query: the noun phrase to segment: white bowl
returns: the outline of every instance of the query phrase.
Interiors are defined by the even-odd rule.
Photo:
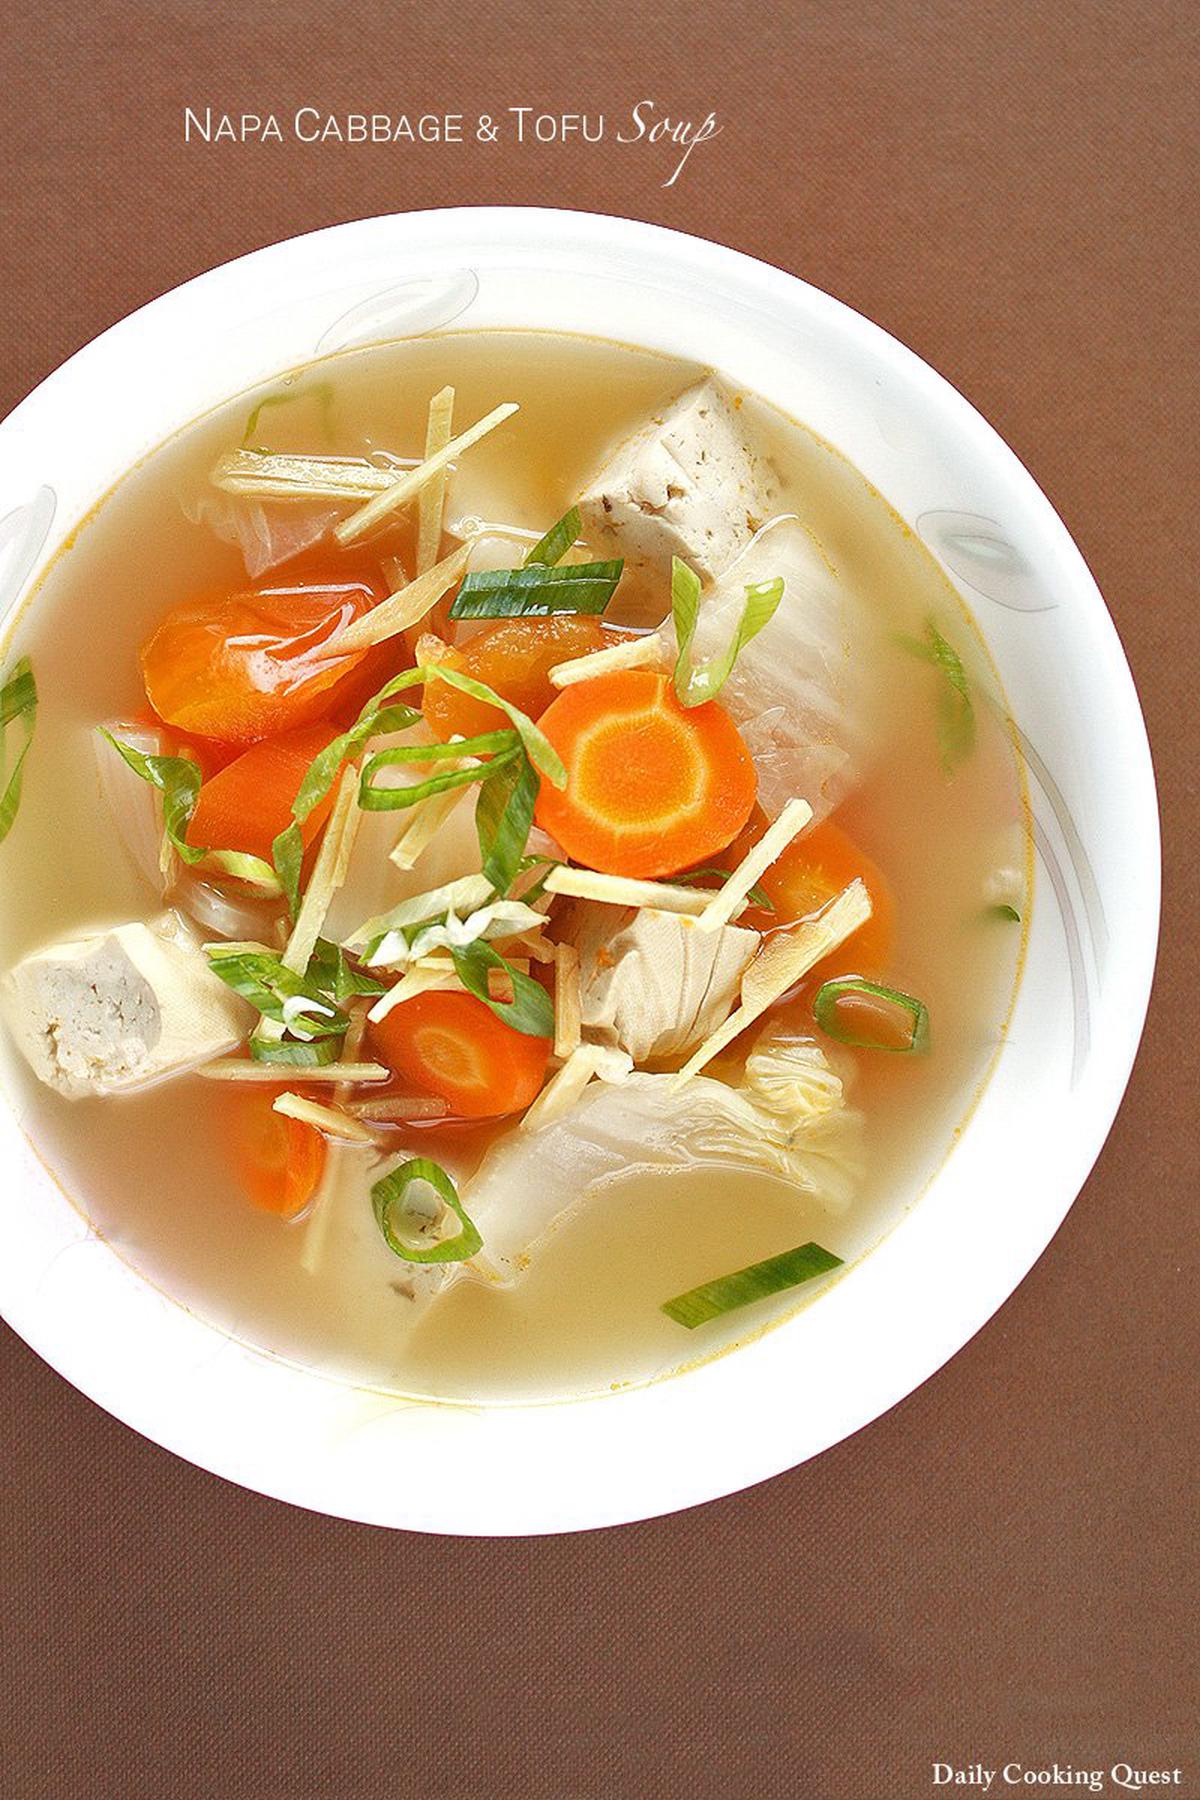
[[[1128,1079],[1148,1000],[1158,929],[1160,841],[1151,760],[1132,679],[1103,600],[1059,518],[1012,452],[954,389],[883,331],[801,281],[725,248],[632,221],[569,212],[492,208],[383,216],[288,241],[221,267],[156,300],[77,353],[0,424],[0,617],[14,607],[82,514],[140,455],[213,404],[259,380],[345,344],[459,326],[519,325],[593,332],[716,365],[814,427],[860,467],[941,559],[982,625],[1027,747],[1038,869],[1025,972],[1007,1042],[965,1133],[924,1196],[867,1258],[814,1304],[731,1355],[643,1388],[568,1403],[483,1407],[399,1401],[302,1372],[239,1345],[156,1292],[98,1239],[46,1174],[8,1107],[0,1107],[0,1309],[18,1333],[66,1378],[117,1417],[193,1462],[261,1492],[354,1520],[440,1532],[514,1534],[596,1527],[655,1515],[732,1492],[801,1462],[868,1423],[926,1379],[999,1308],[1048,1243],[1098,1155]]]

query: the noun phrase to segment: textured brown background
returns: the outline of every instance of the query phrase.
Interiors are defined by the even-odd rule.
[[[626,1800],[695,1796],[902,1800],[931,1793],[932,1760],[1185,1764],[1184,1800],[1200,1797],[1194,1678],[1195,1226],[1196,817],[1195,340],[1200,267],[1189,163],[1199,60],[1192,0],[978,0],[751,7],[726,0],[579,5],[239,0],[25,0],[8,27],[1,104],[3,409],[106,324],[182,279],[265,242],[352,216],[452,202],[537,202],[632,214],[713,237],[800,273],[892,330],[952,379],[1014,444],[1074,531],[1116,615],[1144,700],[1162,788],[1167,842],[1167,927],[1150,1031],[1123,1111],[1094,1177],[1040,1266],[987,1329],[926,1387],[859,1437],[758,1490],[683,1516],[591,1536],[528,1542],[456,1542],[386,1534],[305,1515],[223,1485],[137,1438],[66,1387],[8,1333],[0,1342],[0,1792],[6,1800],[428,1796]],[[674,112],[720,111],[725,132],[664,192],[652,160],[632,150],[183,148],[181,106],[501,109],[511,103],[618,113],[643,96]]]

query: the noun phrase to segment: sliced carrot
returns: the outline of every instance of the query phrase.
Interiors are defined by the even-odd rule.
[[[567,784],[561,791],[543,780],[537,808],[537,821],[575,860],[602,871],[638,878],[662,877],[703,861],[725,848],[745,825],[755,802],[756,778],[751,756],[729,715],[714,701],[688,710],[680,705],[669,677],[645,670],[629,670],[596,677],[565,690],[538,721],[567,767]]]
[[[871,901],[871,916],[832,956],[822,961],[817,972],[822,982],[844,972],[876,977],[885,970],[891,957],[894,935],[894,902],[889,882],[877,865],[831,817],[794,839],[761,878],[761,884],[775,911],[753,910],[743,920],[763,930],[795,922],[820,911],[857,878],[863,881]],[[743,855],[749,844],[737,847]]]
[[[256,1207],[286,1218],[294,1217],[310,1202],[320,1182],[326,1162],[326,1141],[312,1126],[274,1111],[272,1102],[287,1084],[235,1091],[228,1096],[232,1126],[230,1140],[234,1167],[243,1190]]]
[[[163,722],[154,716],[154,722],[162,735],[163,753],[187,758],[196,762],[200,767],[203,780],[207,781],[226,767],[242,753],[241,745],[193,735],[176,733],[164,728]]]
[[[408,653],[402,634],[363,651],[358,667],[338,682],[331,707],[321,715],[335,722],[343,729],[353,724],[368,701],[374,697],[391,677],[413,666],[414,658]],[[415,688],[410,692],[400,692],[395,703],[420,708],[420,690]]]
[[[340,628],[372,608],[385,593],[381,584],[334,576],[290,585],[221,592],[183,602],[170,611],[143,648],[141,660],[147,695],[156,715],[182,732],[225,742],[247,744],[327,715],[338,701],[341,684],[358,669],[366,652],[323,657],[320,650]]]
[[[522,1110],[534,1100],[543,1083],[552,1041],[516,1032],[495,1017],[491,1010],[473,995],[433,989],[395,1007],[369,1031],[373,1052],[406,1082],[425,1093],[438,1096],[461,1118],[497,1117]]]
[[[549,670],[558,664],[598,650],[622,636],[593,616],[564,614],[542,618],[509,618],[488,626],[445,658],[448,665],[474,677],[535,719],[551,704],[556,692],[549,680]],[[509,721],[496,709],[439,681],[429,684],[424,701],[425,719],[433,733],[444,741],[455,735],[470,736],[504,727]]]
[[[291,823],[291,805],[311,762],[337,735],[336,728],[327,722],[303,726],[256,744],[202,783],[187,833],[188,843],[199,847],[240,851],[270,862],[274,838]],[[312,842],[325,822],[333,800],[333,787],[300,827],[305,847]]]

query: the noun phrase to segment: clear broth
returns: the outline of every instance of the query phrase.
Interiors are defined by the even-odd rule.
[[[814,531],[843,580],[869,598],[898,633],[918,634],[928,614],[949,621],[977,691],[978,744],[951,781],[940,765],[927,668],[899,648],[887,673],[895,701],[884,755],[838,817],[889,875],[896,898],[895,982],[927,1001],[934,1043],[926,1058],[859,1053],[852,1099],[867,1117],[868,1177],[850,1214],[832,1218],[774,1178],[709,1171],[623,1181],[554,1232],[517,1288],[503,1293],[461,1282],[411,1331],[402,1325],[401,1268],[360,1213],[325,1219],[326,1247],[312,1268],[311,1226],[257,1213],[238,1192],[226,1159],[223,1085],[191,1076],[135,1096],[67,1101],[41,1087],[10,1052],[12,1099],[43,1158],[101,1235],[154,1283],[213,1324],[272,1354],[383,1390],[476,1402],[568,1396],[644,1380],[722,1348],[796,1306],[786,1294],[690,1335],[659,1312],[662,1299],[814,1236],[852,1261],[900,1216],[944,1157],[1000,1042],[1018,971],[1021,930],[987,915],[988,882],[998,868],[1026,869],[1022,782],[1006,714],[976,627],[931,557],[860,474],[816,435],[750,395],[744,409],[782,476],[782,498]],[[34,658],[41,704],[20,817],[1,853],[0,958],[6,967],[39,945],[154,911],[152,899],[115,841],[98,797],[92,727],[142,708],[137,649],[168,607],[192,593],[245,581],[239,554],[185,516],[217,454],[242,442],[251,408],[278,385],[225,404],[157,449],[116,485],[58,558],[18,621],[11,649]],[[474,515],[543,529],[572,499],[609,444],[699,376],[693,365],[594,339],[505,332],[456,334],[345,353],[291,379],[294,402],[261,411],[254,440],[275,449],[411,452],[423,442],[428,396],[449,380],[464,423],[507,398],[521,401],[519,417],[468,455],[453,479],[448,516]]]

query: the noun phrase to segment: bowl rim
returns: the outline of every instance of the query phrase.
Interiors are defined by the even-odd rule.
[[[739,1443],[724,1460],[701,1459],[673,1480],[624,1481],[598,1497],[586,1495],[489,1519],[487,1505],[472,1501],[457,1518],[435,1511],[401,1516],[342,1491],[327,1491],[302,1471],[250,1464],[246,1454],[148,1412],[119,1378],[67,1351],[37,1316],[36,1298],[13,1292],[0,1274],[0,1313],[45,1361],[114,1416],[191,1462],[257,1491],[337,1516],[418,1529],[487,1535],[520,1535],[597,1527],[651,1517],[743,1489],[789,1468],[863,1428],[928,1379],[986,1323],[1045,1251],[1095,1163],[1118,1110],[1140,1042],[1151,990],[1159,926],[1161,850],[1153,767],[1136,688],[1113,621],[1086,563],[1051,503],[1015,453],[952,384],[881,327],[800,278],[719,243],[641,221],[570,208],[450,207],[380,215],[299,234],[219,265],[149,301],[78,350],[32,390],[0,424],[0,445],[38,407],[40,397],[113,349],[121,351],[150,315],[187,304],[232,276],[249,276],[295,253],[319,260],[342,249],[384,250],[425,233],[425,241],[500,240],[537,245],[550,229],[565,235],[578,253],[667,259],[703,277],[757,291],[768,306],[789,304],[824,326],[852,336],[867,351],[900,367],[945,408],[978,453],[995,459],[1057,546],[1060,579],[1069,581],[1105,653],[1102,684],[1117,701],[1131,759],[1131,781],[1144,805],[1142,852],[1150,857],[1137,943],[1128,945],[1127,1002],[1121,1042],[1108,1044],[1091,1091],[1089,1118],[1056,1175],[1056,1197],[996,1274],[949,1311],[938,1332],[879,1372],[799,1446],[795,1432],[783,1432],[769,1444]],[[635,1407],[641,1388],[625,1394],[558,1402],[553,1408]],[[679,1391],[692,1377],[685,1374],[657,1387]],[[822,1301],[828,1307],[848,1287],[842,1281]],[[288,1367],[247,1350],[277,1374]]]

